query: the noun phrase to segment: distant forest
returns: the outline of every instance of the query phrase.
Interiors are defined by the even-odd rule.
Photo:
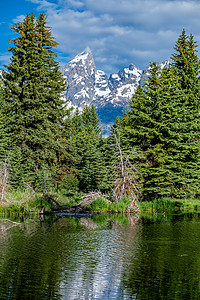
[[[171,65],[161,71],[156,63],[152,63],[150,71],[151,76],[145,84],[145,89],[139,86],[129,105],[130,109],[125,112],[122,117],[117,117],[109,137],[103,139],[100,120],[94,108],[86,106],[82,113],[66,108],[66,101],[63,96],[66,90],[66,83],[60,71],[54,49],[58,45],[51,33],[51,28],[47,27],[45,14],[40,14],[37,18],[32,14],[27,14],[22,22],[15,23],[11,28],[16,34],[16,38],[11,41],[9,50],[12,54],[10,62],[2,73],[0,100],[0,180],[1,194],[5,187],[14,190],[20,189],[24,190],[29,186],[38,191],[45,188],[57,192],[74,191],[109,191],[112,195],[112,200],[117,201],[124,196],[142,201],[165,197],[178,199],[183,198],[200,197],[200,81],[199,77],[200,63],[197,53],[197,46],[192,34],[188,36],[184,29],[176,42],[171,59]]]

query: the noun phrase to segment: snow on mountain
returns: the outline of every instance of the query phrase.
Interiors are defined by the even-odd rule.
[[[95,83],[94,81],[95,89],[95,94],[93,100],[97,99],[95,98],[107,97],[110,93],[111,91],[108,85],[108,78],[106,74],[102,71],[100,70],[96,70],[95,77]]]
[[[109,79],[106,73],[101,70],[97,70],[94,61],[92,54],[90,50],[87,50],[79,54],[66,65],[62,70],[62,72],[65,77],[67,81],[67,90],[66,97],[72,104],[77,106],[81,108],[87,104],[89,105],[94,104],[97,109],[104,106],[109,102],[114,106],[127,106],[139,83],[143,71],[139,69],[132,64],[127,68],[125,68],[118,72],[118,74],[111,74]]]
[[[150,78],[150,70],[151,66],[150,65],[146,68],[144,69],[146,70],[143,70],[140,81],[140,85],[144,87],[144,83]],[[157,62],[157,64],[160,68],[161,70],[165,68],[168,68],[169,67],[171,62],[169,61],[171,60],[165,60],[162,62]]]
[[[95,80],[96,68],[91,51],[88,50],[83,52],[78,55],[67,64],[62,70],[67,82],[67,91],[66,96],[67,100],[71,101],[73,105],[82,107],[86,105],[86,104],[90,105],[91,99],[93,99],[95,92],[94,82]]]
[[[144,70],[141,70],[132,64],[124,68],[117,73],[112,74],[108,77],[104,71],[96,69],[92,53],[90,49],[87,49],[80,53],[67,64],[63,67],[62,72],[67,82],[67,91],[65,95],[71,106],[78,107],[81,111],[87,103],[88,106],[94,105],[103,123],[113,123],[117,115],[121,114],[124,110],[128,109],[128,105],[139,84],[143,85],[150,75],[149,71],[150,67],[148,67]],[[166,61],[157,63],[162,68],[169,67],[170,61],[166,60]]]

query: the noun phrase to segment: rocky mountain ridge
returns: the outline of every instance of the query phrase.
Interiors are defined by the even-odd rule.
[[[128,105],[139,84],[143,85],[150,75],[148,66],[145,70],[141,70],[132,64],[124,68],[117,73],[112,74],[108,77],[104,71],[97,69],[90,49],[87,49],[79,54],[64,66],[61,70],[67,82],[67,91],[65,97],[69,102],[69,106],[78,107],[81,111],[85,106],[86,104],[90,106],[93,104],[101,119],[103,124],[110,124],[114,122],[116,117],[117,116],[122,114],[124,110],[128,109]],[[167,60],[162,63],[157,63],[163,68],[169,66],[170,62]]]

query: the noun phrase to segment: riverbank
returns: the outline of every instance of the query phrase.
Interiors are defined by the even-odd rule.
[[[98,196],[91,201],[83,201],[84,197],[87,200],[87,194],[80,193],[68,194],[67,195],[59,194],[45,195],[45,197],[40,193],[34,195],[28,192],[17,191],[17,192],[8,193],[6,201],[1,202],[0,209],[0,214],[7,215],[14,215],[39,214],[41,207],[44,207],[44,214],[49,214],[59,212],[72,213],[96,213],[94,214],[103,213],[101,214],[110,213],[125,213],[130,203],[130,202],[127,198],[123,198],[120,202],[111,202],[108,195],[102,195]]]
[[[42,193],[34,193],[30,191],[14,191],[7,194],[6,200],[2,201],[0,207],[0,215],[20,215],[33,214],[38,215],[42,204],[44,207],[44,214],[49,214],[60,211],[68,213],[84,213],[84,212],[97,214],[114,213],[135,213],[135,211],[130,212],[130,203],[129,199],[125,198],[118,202],[111,202],[108,195],[101,195],[92,201],[90,201],[83,203],[83,201],[85,194],[81,193],[65,194],[58,193],[53,195],[43,197]],[[148,201],[137,202],[138,208],[136,213],[148,212],[157,213],[167,211],[200,211],[200,199],[176,199],[162,198],[150,202]]]

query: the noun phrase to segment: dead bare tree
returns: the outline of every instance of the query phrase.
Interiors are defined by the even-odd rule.
[[[6,157],[4,163],[1,163],[0,166],[0,193],[1,201],[6,200],[5,195],[8,187],[9,179],[9,171],[10,167],[8,163],[8,157]]]
[[[140,183],[138,180],[137,175],[137,171],[134,165],[131,161],[130,157],[137,153],[133,151],[128,155],[124,154],[121,148],[120,135],[116,133],[116,131],[115,130],[114,135],[116,144],[118,152],[117,158],[115,164],[113,175],[114,180],[112,180],[113,200],[114,201],[118,201],[123,197],[127,197],[131,200],[130,207],[131,208],[135,206],[136,206],[136,199],[138,199],[140,194]]]

